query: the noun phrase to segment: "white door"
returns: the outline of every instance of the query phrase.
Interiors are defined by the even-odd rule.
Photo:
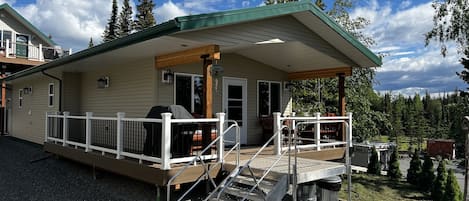
[[[231,120],[236,120],[240,128],[240,140],[241,144],[247,144],[247,80],[240,78],[233,78],[223,77],[223,110],[226,114],[226,119]],[[235,139],[235,134],[234,129],[232,131],[225,134],[227,140],[234,141]]]

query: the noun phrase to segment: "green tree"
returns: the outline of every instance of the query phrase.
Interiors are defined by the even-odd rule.
[[[378,154],[375,146],[373,146],[370,158],[367,169],[367,173],[368,173],[376,175],[381,175],[381,166],[380,162],[378,158]]]
[[[410,166],[407,172],[407,180],[410,184],[417,185],[419,184],[419,177],[422,171],[422,166],[421,162],[419,158],[419,153],[416,149],[415,151],[410,162]]]
[[[461,192],[456,178],[454,174],[454,171],[450,169],[448,172],[447,180],[445,188],[445,192],[443,198],[443,200],[448,201],[461,201],[463,200],[463,196]]]
[[[139,0],[139,4],[135,7],[137,7],[136,19],[134,21],[134,28],[136,31],[140,31],[153,26],[157,23],[154,17],[153,10],[155,5],[152,0]]]
[[[435,0],[432,5],[435,10],[434,19],[433,17],[434,24],[433,28],[426,35],[426,45],[428,45],[432,39],[440,42],[441,52],[444,57],[447,53],[447,47],[446,43],[449,41],[455,41],[458,46],[458,52],[462,55],[461,60],[464,70],[456,74],[467,83],[469,83],[469,8],[469,1],[465,0],[460,0],[456,1],[452,0]]]
[[[91,36],[88,44],[88,48],[94,47],[94,43],[92,38]]]
[[[113,0],[112,3],[112,7],[111,16],[110,18],[103,34],[103,40],[104,42],[108,42],[118,38],[117,16],[118,9],[116,0]]]
[[[421,189],[427,192],[430,191],[433,185],[435,178],[433,164],[432,160],[429,155],[426,154],[425,156],[421,174],[419,180]]]
[[[394,180],[399,180],[402,176],[402,174],[400,170],[399,159],[398,148],[396,147],[393,151],[389,161],[388,168],[387,176]]]
[[[433,188],[432,186],[431,196],[434,201],[444,201],[443,197],[444,195],[446,183],[447,175],[446,165],[445,167],[446,161],[443,159],[441,159],[439,163],[439,165],[437,169],[437,176],[434,183]]]
[[[132,29],[132,8],[129,3],[129,0],[124,0],[121,12],[120,12],[118,20],[118,33],[119,37],[123,37],[128,35],[131,33]]]

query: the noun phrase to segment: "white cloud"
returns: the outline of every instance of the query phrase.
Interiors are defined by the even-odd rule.
[[[250,5],[250,1],[242,1],[242,7],[249,7]]]
[[[188,12],[183,9],[181,5],[174,4],[171,0],[162,5],[162,6],[156,8],[155,11],[156,18],[158,21],[159,22],[164,22],[172,19],[176,17],[188,15]]]

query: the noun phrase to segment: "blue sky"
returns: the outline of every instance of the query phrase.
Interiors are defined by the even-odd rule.
[[[456,76],[455,72],[462,71],[462,66],[458,63],[459,58],[455,46],[450,44],[449,55],[444,59],[439,53],[439,48],[436,42],[427,47],[424,46],[424,34],[431,29],[433,12],[431,5],[431,0],[404,0],[398,1],[386,0],[382,1],[376,0],[357,0],[357,6],[349,12],[352,17],[364,17],[370,20],[370,24],[363,31],[374,39],[377,44],[370,48],[376,53],[384,53],[383,66],[377,69],[375,90],[381,92],[388,91],[410,95],[427,91],[435,95],[445,92],[453,92],[456,88],[463,89],[467,86]],[[51,34],[54,40],[64,48],[71,48],[75,51],[85,49],[91,36],[97,43],[100,39],[111,10],[111,0],[0,0],[0,3],[9,3],[21,14],[46,34]],[[178,16],[226,10],[261,6],[263,1],[259,0],[154,0],[156,6],[154,10],[158,24]],[[332,6],[332,0],[325,0],[328,9]],[[131,4],[135,10],[136,0],[132,0]],[[118,0],[120,8],[122,0]]]

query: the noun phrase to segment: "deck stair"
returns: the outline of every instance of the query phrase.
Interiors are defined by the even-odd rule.
[[[254,171],[248,168],[243,169],[245,170],[238,174],[229,176],[227,182],[219,188],[218,188],[217,192],[213,192],[211,196],[206,200],[220,200],[224,201],[235,200],[241,200],[264,201],[266,200],[279,201],[285,196],[288,190],[288,174],[278,174],[274,173],[262,176],[262,174],[255,170]]]

